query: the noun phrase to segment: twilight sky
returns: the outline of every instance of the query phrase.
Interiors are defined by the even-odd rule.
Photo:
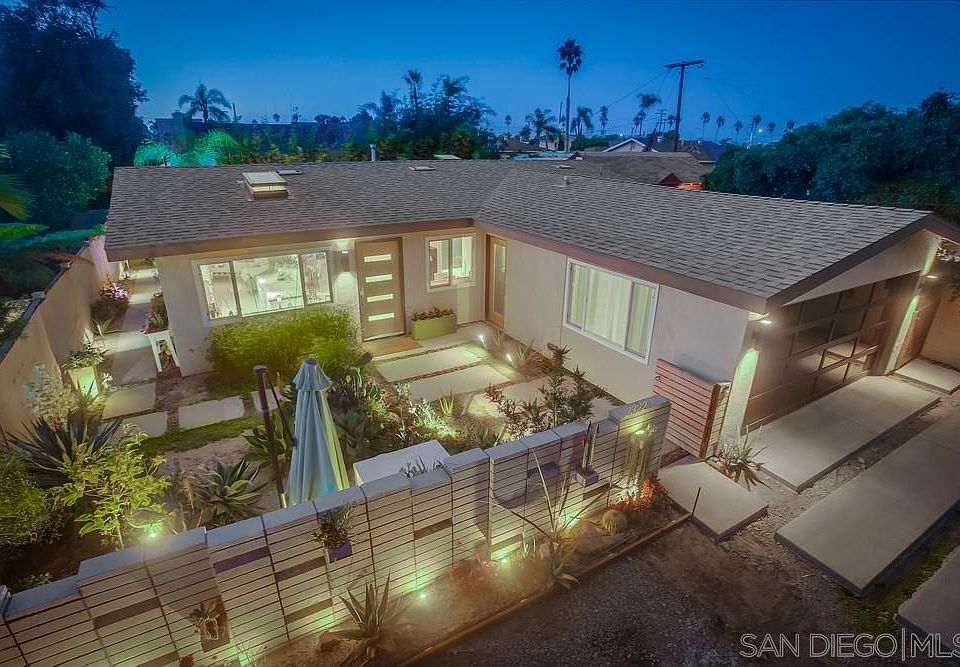
[[[737,117],[747,124],[754,113],[782,128],[789,117],[799,124],[820,119],[845,107],[872,100],[903,109],[940,87],[960,93],[960,72],[956,30],[960,23],[960,2],[618,2],[512,1],[459,3],[424,0],[413,2],[274,2],[235,0],[228,2],[113,0],[104,24],[118,31],[120,44],[132,50],[138,75],[150,98],[140,109],[145,119],[169,115],[181,93],[192,91],[199,80],[223,91],[246,121],[279,112],[286,121],[295,105],[305,119],[320,113],[352,115],[360,104],[376,99],[381,89],[404,91],[401,74],[410,68],[420,69],[429,83],[440,75],[469,76],[469,92],[484,99],[497,113],[492,126],[502,128],[505,114],[513,115],[515,131],[536,105],[557,111],[566,86],[554,50],[567,35],[576,38],[585,50],[583,70],[574,77],[572,105],[610,106],[610,131],[629,133],[639,91],[659,93],[671,114],[676,102],[677,74],[665,75],[664,64],[683,59],[704,58],[707,67],[689,71],[685,91],[683,133],[699,137],[702,111],[726,116],[721,136],[730,136]],[[711,120],[707,138],[716,130]]]

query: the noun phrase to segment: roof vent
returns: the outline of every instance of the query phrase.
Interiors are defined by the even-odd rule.
[[[270,171],[268,172],[243,172],[243,178],[249,192],[254,199],[286,198],[288,195],[287,182],[277,171]]]
[[[565,164],[559,164],[561,165],[556,165],[557,168],[567,170],[574,169],[574,166]]]
[[[419,172],[422,171],[436,171],[435,167],[424,165],[416,165],[410,167],[411,171]]]
[[[302,175],[302,170],[298,169],[283,169],[281,170],[277,170],[277,174],[281,176]]]

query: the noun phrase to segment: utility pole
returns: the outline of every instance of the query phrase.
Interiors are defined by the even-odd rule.
[[[675,125],[676,131],[674,139],[673,151],[677,152],[679,148],[681,112],[684,81],[686,68],[692,66],[701,66],[706,63],[702,60],[690,60],[669,64],[665,66],[668,70],[676,69],[680,69],[680,76],[678,98]]]

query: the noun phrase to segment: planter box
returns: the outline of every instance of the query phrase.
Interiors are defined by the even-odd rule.
[[[599,481],[599,477],[598,473],[592,470],[583,470],[578,468],[575,472],[575,478],[582,486],[586,487],[594,484]]]
[[[67,372],[72,382],[81,392],[96,396],[102,392],[101,379],[100,374],[95,366],[88,367],[68,369]]]
[[[350,543],[349,541],[338,547],[333,549],[328,549],[328,563],[332,563],[339,560],[350,557],[353,554],[351,541]]]
[[[412,321],[411,326],[411,337],[416,340],[426,339],[441,336],[455,332],[457,327],[457,316],[454,314],[444,316]]]

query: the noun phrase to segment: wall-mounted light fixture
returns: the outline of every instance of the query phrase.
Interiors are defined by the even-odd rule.
[[[340,266],[341,270],[345,272],[349,271],[350,265],[349,250],[342,250],[340,253]]]
[[[762,324],[766,326],[769,326],[774,324],[773,320],[768,318],[765,318],[758,321]]]

